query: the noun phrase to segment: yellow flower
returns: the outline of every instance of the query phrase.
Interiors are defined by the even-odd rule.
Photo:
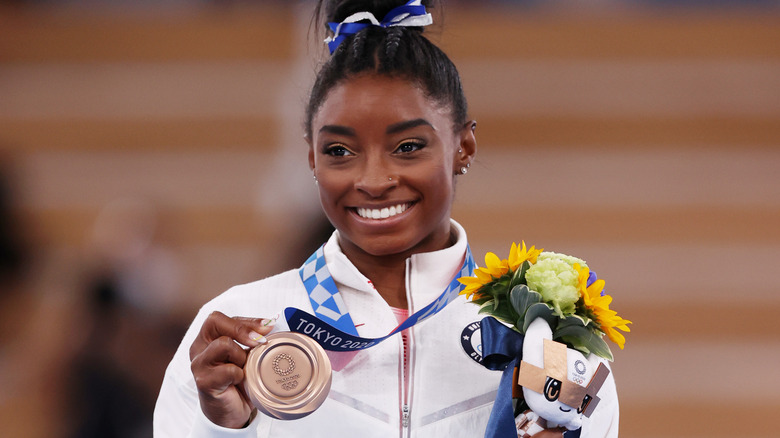
[[[510,251],[508,263],[511,270],[517,270],[525,261],[529,261],[532,264],[536,264],[538,256],[544,250],[542,249],[536,250],[534,245],[528,250],[524,241],[521,241],[521,247],[517,247],[516,243],[512,243]]]
[[[467,286],[459,294],[466,295],[467,299],[471,299],[483,286],[489,283],[507,273],[509,269],[508,261],[499,259],[498,256],[489,251],[485,256],[485,268],[476,268],[474,271],[475,277],[462,277],[457,280]],[[479,295],[473,297],[478,300]]]
[[[626,325],[633,323],[630,321],[618,316],[616,311],[611,310],[609,307],[612,301],[612,297],[603,293],[605,282],[600,279],[596,280],[588,287],[587,283],[590,272],[589,267],[583,267],[575,263],[574,268],[579,272],[579,288],[580,294],[587,309],[594,314],[601,330],[616,344],[623,350],[625,343],[625,339],[624,335],[616,330],[616,328],[625,332],[630,332],[630,328]]]
[[[490,275],[494,278],[499,278],[505,274],[509,271],[509,265],[508,260],[504,259],[500,259],[497,255],[492,252],[488,252],[485,256],[485,268],[477,268],[482,270]]]
[[[527,250],[524,240],[519,248],[516,243],[512,243],[508,259],[501,259],[495,254],[489,251],[485,256],[485,268],[476,268],[474,272],[475,277],[462,277],[457,280],[467,286],[460,293],[470,299],[485,285],[497,279],[510,272],[515,272],[526,260],[531,263],[535,263],[539,254],[542,250],[536,250],[534,246]],[[473,299],[479,299],[478,295]]]

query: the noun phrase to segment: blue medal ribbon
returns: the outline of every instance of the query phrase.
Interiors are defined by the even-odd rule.
[[[334,281],[328,269],[324,254],[324,244],[308,258],[299,270],[299,274],[309,295],[310,302],[315,313],[320,319],[329,323],[331,327],[350,335],[357,336],[357,331]]]
[[[462,277],[471,275],[476,265],[468,247],[463,265],[447,287],[435,300],[410,316],[390,333],[380,338],[364,338],[357,336],[357,331],[327,267],[324,255],[324,247],[321,247],[306,261],[299,271],[300,276],[307,290],[315,315],[293,307],[285,308],[284,313],[290,330],[307,335],[315,340],[327,350],[338,351],[356,351],[371,347],[386,339],[431,317],[439,312],[457,297],[464,286],[457,280]]]

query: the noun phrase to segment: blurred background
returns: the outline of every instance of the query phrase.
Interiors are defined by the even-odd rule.
[[[312,2],[199,0],[27,1],[0,1],[0,435],[4,437],[151,437],[151,412],[165,367],[198,306],[229,287],[296,266],[330,233],[320,213],[302,139],[302,109],[322,49],[309,32]],[[780,299],[776,278],[780,257],[780,2],[768,0],[506,0],[447,2],[443,31],[430,32],[461,69],[472,115],[478,122],[479,155],[467,176],[460,178],[454,217],[466,226],[476,255],[491,250],[505,257],[513,240],[581,256],[606,280],[616,311],[634,322],[625,350],[616,352],[614,367],[621,399],[622,437],[777,437],[774,421],[780,406]]]

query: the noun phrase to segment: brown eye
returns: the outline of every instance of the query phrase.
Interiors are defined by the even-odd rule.
[[[562,385],[561,381],[554,379],[548,376],[544,388],[544,395],[547,400],[551,402],[555,401],[559,398]]]
[[[423,148],[425,145],[424,143],[416,141],[406,141],[397,146],[396,152],[404,154],[413,152]]]
[[[352,152],[345,147],[341,145],[334,145],[325,148],[324,154],[336,157],[341,157],[345,156],[352,155]]]

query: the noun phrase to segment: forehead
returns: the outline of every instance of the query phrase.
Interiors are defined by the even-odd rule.
[[[427,97],[424,91],[412,82],[405,79],[374,75],[361,75],[341,82],[332,88],[323,103],[314,116],[312,126],[315,134],[321,126],[331,125],[359,126],[363,124],[380,127],[403,121],[421,118],[430,122],[437,130],[442,129],[449,124],[449,111],[437,102]]]

